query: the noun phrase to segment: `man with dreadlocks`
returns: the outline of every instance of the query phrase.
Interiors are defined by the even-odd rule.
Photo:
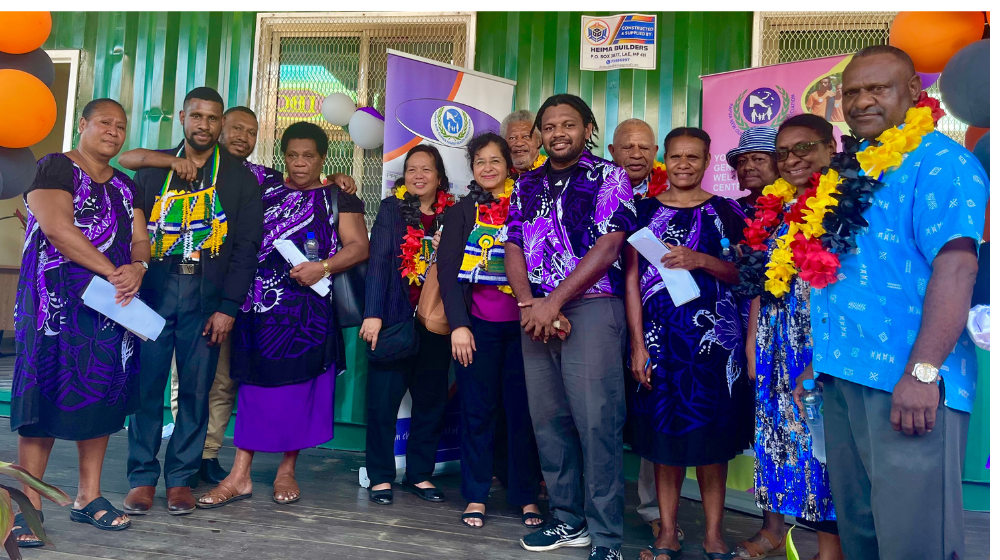
[[[620,254],[627,232],[635,228],[636,216],[631,185],[625,170],[590,153],[598,127],[590,107],[576,95],[558,94],[545,101],[536,115],[534,127],[540,131],[548,159],[540,168],[521,174],[513,194],[506,224],[505,271],[521,309],[522,345],[529,405],[554,519],[519,541],[526,550],[545,551],[567,546],[585,547],[592,544],[590,559],[621,560],[624,500],[622,435],[626,415],[622,360],[626,339],[623,269]],[[572,325],[571,331],[559,321],[560,311]]]

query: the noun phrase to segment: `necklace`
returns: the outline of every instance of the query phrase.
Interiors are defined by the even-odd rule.
[[[220,150],[217,144],[209,160],[212,166],[210,173],[211,183],[208,188],[193,192],[171,191],[169,187],[174,176],[174,170],[170,170],[167,175],[159,197],[151,212],[149,220],[149,228],[152,240],[152,257],[160,259],[169,254],[177,254],[187,258],[203,248],[210,251],[211,256],[217,256],[227,234],[227,220],[217,195],[217,183],[220,167]],[[175,156],[180,158],[184,150],[183,145]]]
[[[919,147],[924,136],[935,129],[930,107],[915,107],[908,110],[902,128],[889,128],[877,138],[875,143],[860,151],[860,145],[854,138],[844,137],[844,151],[835,155],[829,167],[812,177],[813,186],[800,196],[788,212],[782,212],[785,205],[793,200],[795,189],[782,178],[765,188],[755,205],[755,220],[747,220],[743,243],[750,250],[740,260],[740,284],[737,291],[752,297],[762,294],[760,282],[764,278],[763,291],[778,299],[789,293],[792,280],[797,275],[813,288],[821,289],[837,281],[837,273],[841,264],[838,254],[847,253],[857,247],[855,235],[868,224],[861,214],[871,206],[876,191],[884,185],[880,178],[902,164],[903,156]],[[788,226],[788,231],[777,238],[769,260],[766,256],[766,241],[783,220]]]
[[[426,234],[419,216],[415,225],[408,220],[406,233],[400,246],[402,263],[400,268],[401,276],[407,278],[410,284],[421,285],[433,255],[431,240]],[[435,218],[443,214],[446,209],[455,203],[454,197],[443,190],[438,190],[436,201],[432,206]],[[394,192],[395,197],[405,204],[419,203],[416,196],[408,193],[405,185],[401,185]]]

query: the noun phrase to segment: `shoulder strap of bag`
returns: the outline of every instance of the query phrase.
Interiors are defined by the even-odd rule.
[[[337,232],[337,239],[338,249],[341,248],[342,244],[340,240],[339,231],[339,187],[335,183],[329,193],[332,198],[331,207],[331,215],[333,219],[333,224],[335,232]]]

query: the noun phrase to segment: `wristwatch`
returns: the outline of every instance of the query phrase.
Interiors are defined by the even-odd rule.
[[[147,262],[139,260],[137,260],[132,263],[133,264],[140,263],[146,271],[147,269],[148,271],[149,265]]]
[[[940,379],[939,370],[940,369],[928,363],[915,363],[910,374],[922,383],[935,383]]]
[[[329,263],[325,260],[324,261],[323,259],[322,264],[324,271],[324,278],[329,277],[331,274]]]

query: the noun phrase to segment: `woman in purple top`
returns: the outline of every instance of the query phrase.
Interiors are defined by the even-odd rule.
[[[662,262],[668,268],[690,271],[701,293],[689,302],[674,302],[657,269],[630,246],[626,251],[626,306],[631,338],[631,371],[640,388],[628,392],[633,401],[634,428],[633,449],[644,458],[654,463],[661,528],[655,543],[641,553],[641,560],[651,560],[662,555],[674,558],[680,555],[677,528],[678,499],[687,467],[696,467],[705,513],[704,557],[713,560],[733,557],[723,537],[722,523],[728,462],[749,446],[752,434],[752,388],[746,374],[741,306],[730,289],[739,280],[735,265],[720,258],[724,238],[734,247],[741,240],[745,216],[737,201],[713,195],[700,187],[709,162],[710,139],[704,131],[694,128],[674,129],[665,139],[665,161],[671,189],[637,203],[639,226],[648,227],[669,249]]]
[[[126,306],[137,293],[150,257],[150,246],[143,212],[133,206],[137,188],[126,175],[110,166],[110,160],[118,154],[126,138],[126,114],[120,105],[111,99],[98,99],[87,104],[79,121],[80,138],[77,149],[63,154],[50,154],[38,161],[38,172],[25,197],[28,214],[20,277],[15,304],[15,360],[11,405],[11,429],[18,432],[18,463],[37,478],[42,478],[55,438],[76,441],[80,459],[79,487],[70,519],[106,530],[122,530],[130,526],[130,519],[101,496],[100,477],[109,435],[122,429],[126,416],[136,410],[138,398],[139,341],[133,333],[83,304],[82,295],[94,277],[108,280],[116,289],[116,302]],[[43,545],[18,513],[13,528],[20,547],[34,547]],[[40,495],[25,485],[24,490],[35,507],[41,509]]]
[[[462,494],[469,504],[461,520],[470,527],[483,527],[486,502],[493,477],[495,438],[498,417],[506,419],[508,472],[507,501],[522,509],[522,522],[531,528],[543,522],[536,504],[541,476],[537,449],[528,408],[520,336],[520,312],[505,275],[503,241],[498,238],[506,218],[514,185],[507,172],[513,166],[508,145],[498,134],[487,132],[474,138],[466,148],[474,178],[467,196],[445,213],[443,230],[438,252],[438,279],[451,333],[451,347],[455,365],[461,411],[461,446]],[[499,414],[501,405],[506,414]]]
[[[336,372],[346,365],[337,361],[343,342],[330,292],[323,297],[311,287],[325,277],[351,268],[368,257],[368,242],[363,215],[363,204],[357,197],[331,187],[321,179],[329,142],[325,132],[315,124],[300,122],[287,127],[281,141],[288,177],[287,183],[268,186],[263,192],[265,237],[258,256],[259,264],[253,286],[235,321],[230,376],[241,384],[238,396],[234,443],[238,449],[231,474],[197,502],[199,508],[215,508],[252,495],[250,469],[255,451],[285,454],[274,480],[273,501],[283,505],[299,500],[300,491],[293,474],[299,451],[333,439]],[[305,254],[306,241],[314,238],[324,259],[291,267],[275,247],[276,241],[289,241]],[[333,217],[334,204],[338,208],[339,225]]]

